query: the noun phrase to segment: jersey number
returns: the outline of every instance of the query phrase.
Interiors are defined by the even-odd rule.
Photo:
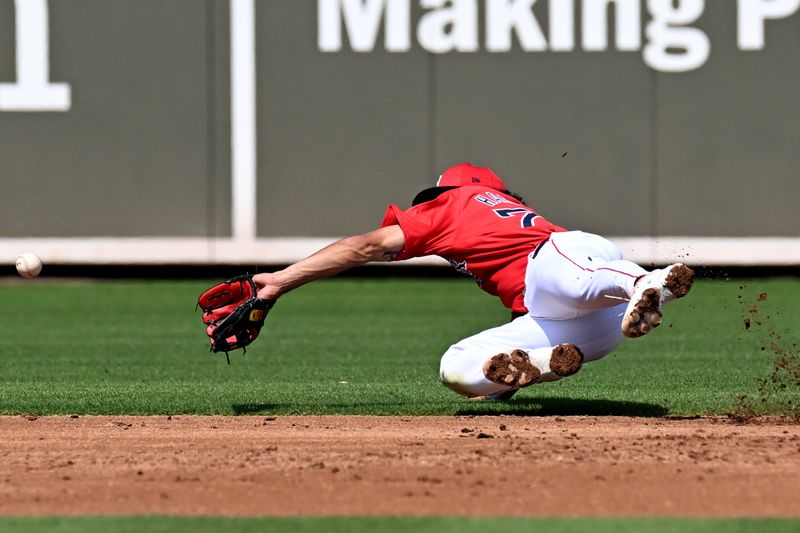
[[[493,209],[496,215],[502,218],[507,218],[518,215],[522,215],[521,222],[521,228],[527,228],[535,226],[535,219],[540,216],[528,209],[524,208],[508,208],[506,209]]]

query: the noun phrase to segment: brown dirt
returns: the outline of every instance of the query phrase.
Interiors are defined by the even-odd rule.
[[[537,515],[800,516],[800,425],[776,419],[762,419],[740,426],[720,418],[681,420],[610,417],[319,417],[148,417],[110,416],[54,417],[0,417],[0,515],[165,514],[212,515]]]

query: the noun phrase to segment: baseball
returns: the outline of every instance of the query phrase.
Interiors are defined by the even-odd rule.
[[[32,253],[28,252],[19,256],[16,261],[16,268],[19,274],[24,278],[33,278],[39,275],[42,269],[42,263],[39,257]]]

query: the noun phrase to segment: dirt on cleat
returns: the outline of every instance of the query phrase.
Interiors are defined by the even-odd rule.
[[[664,288],[668,290],[674,298],[680,298],[686,295],[690,290],[692,286],[694,278],[694,271],[685,265],[680,264],[672,268],[664,284]]]
[[[529,385],[539,379],[541,372],[531,363],[527,353],[521,350],[515,350],[510,353],[500,353],[490,358],[484,365],[483,371],[486,378],[495,383],[506,385],[517,388]]]
[[[576,346],[572,344],[562,344],[555,347],[553,350],[550,362],[550,371],[561,377],[572,375],[578,372],[581,368],[584,357],[580,349]]]

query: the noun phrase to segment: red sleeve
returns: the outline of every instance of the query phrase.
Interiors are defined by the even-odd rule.
[[[396,259],[400,260],[429,255],[439,255],[449,248],[447,243],[451,243],[457,227],[454,216],[453,195],[443,195],[435,200],[418,205],[404,211],[395,205],[389,205],[380,227],[390,226],[396,224],[400,226],[405,238],[404,248]]]

